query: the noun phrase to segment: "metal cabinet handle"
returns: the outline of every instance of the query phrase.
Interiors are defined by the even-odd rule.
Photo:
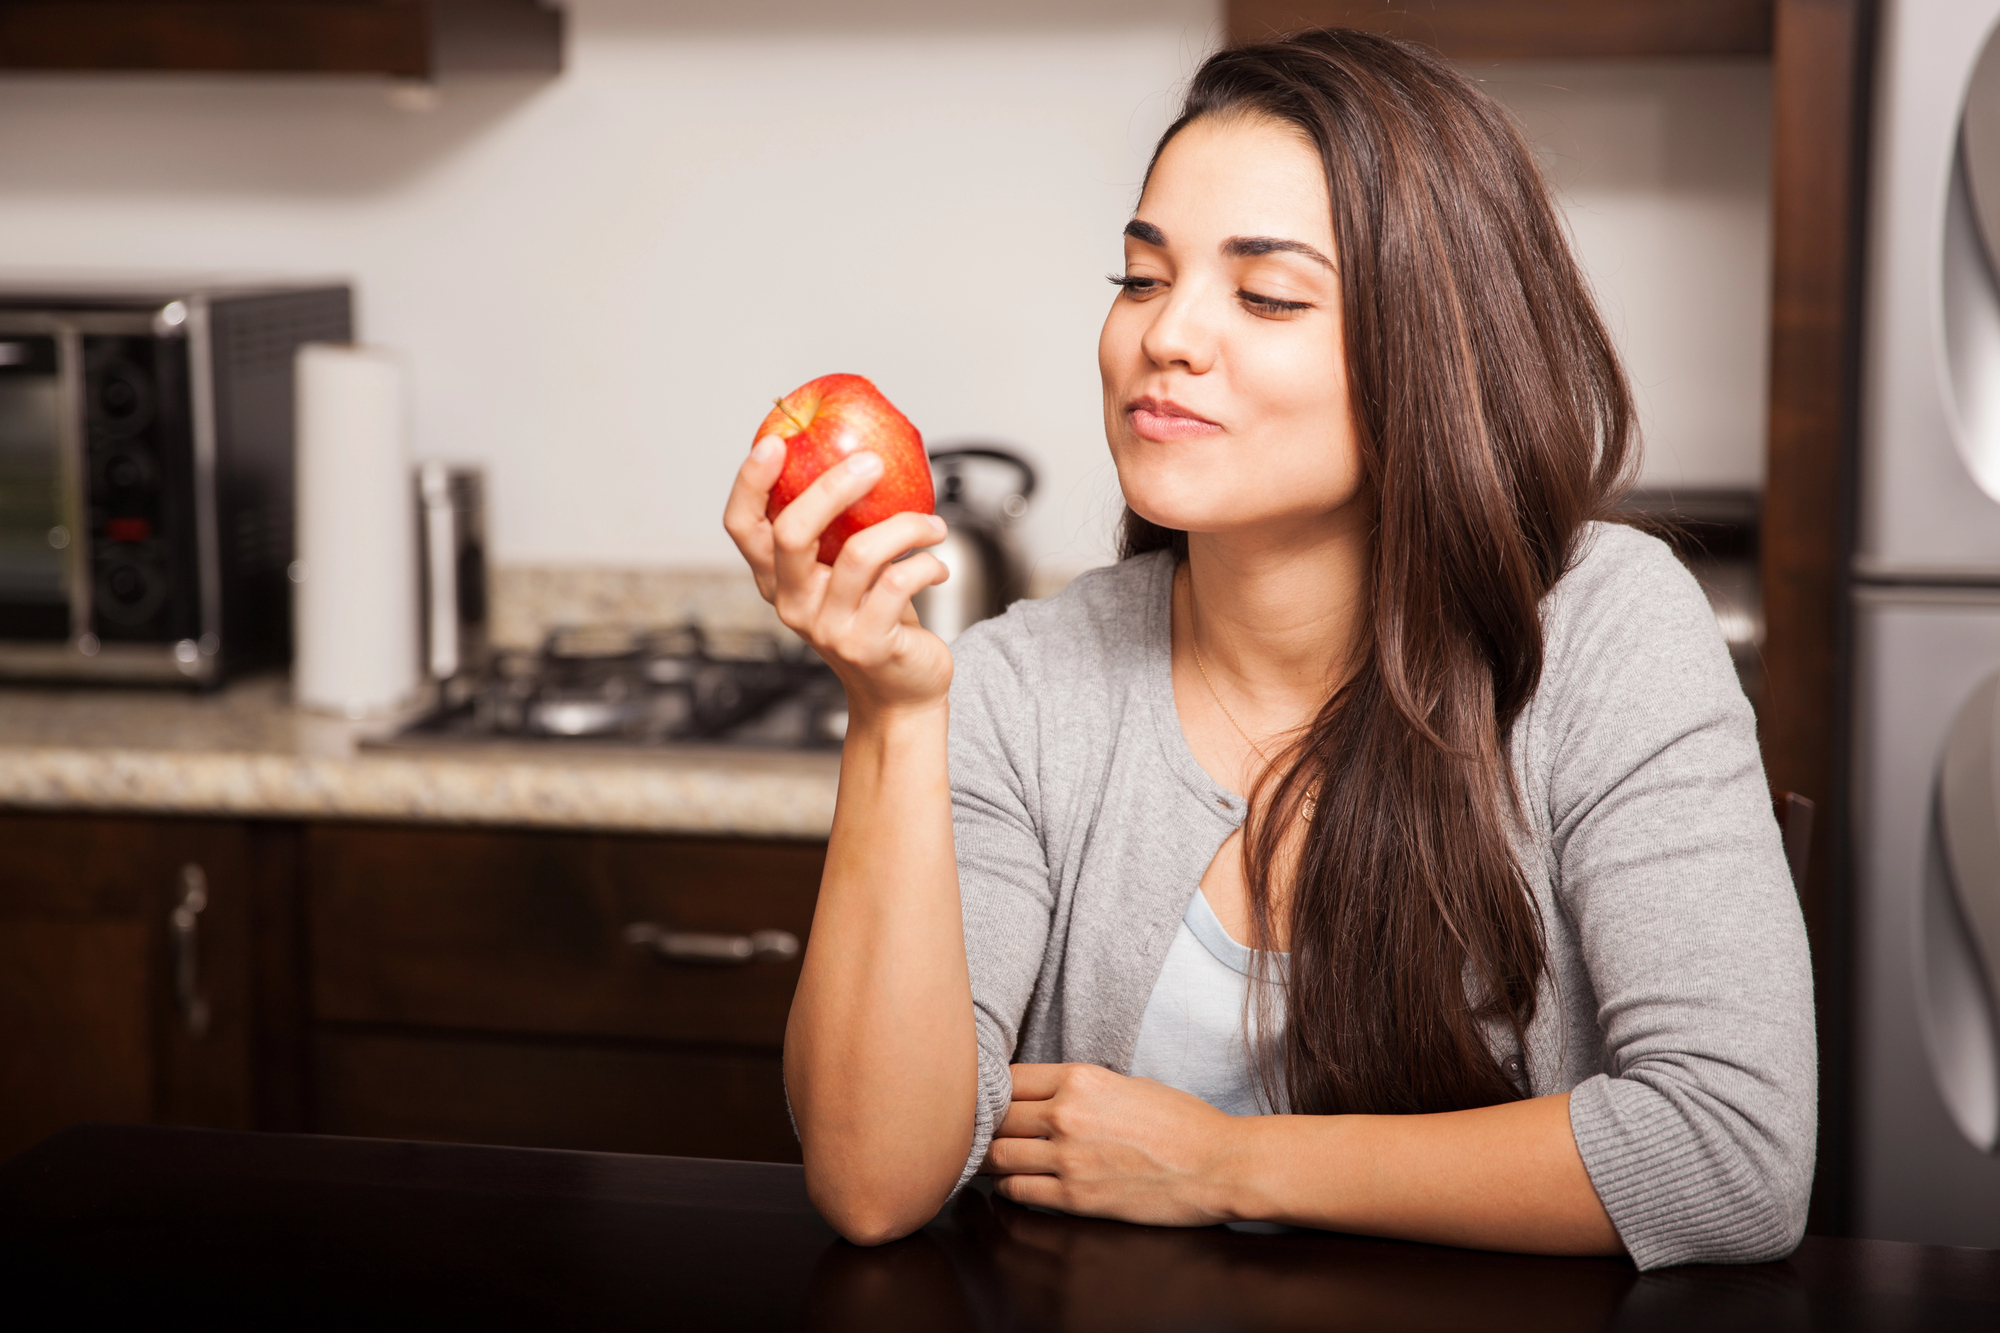
[[[209,1002],[199,994],[199,917],[208,905],[206,874],[198,864],[188,863],[180,869],[182,895],[170,914],[170,934],[173,962],[175,1001],[190,1034],[198,1038],[206,1034],[211,1016]]]
[[[625,928],[624,939],[629,944],[667,962],[718,965],[741,965],[756,960],[788,961],[797,957],[802,948],[796,935],[784,930],[759,930],[746,935],[736,935],[674,931],[651,922],[635,922]]]

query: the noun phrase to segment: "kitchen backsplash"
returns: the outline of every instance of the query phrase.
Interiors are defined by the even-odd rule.
[[[655,627],[694,622],[709,628],[786,632],[746,571],[726,569],[516,565],[495,567],[491,572],[491,636],[496,646],[526,648],[538,645],[550,629],[569,625]]]
[[[725,568],[637,568],[598,566],[508,565],[494,567],[490,572],[491,640],[498,647],[533,648],[554,628],[585,625],[651,628],[693,622],[712,629],[759,630],[788,634],[746,570]],[[1080,571],[1039,567],[1030,576],[1028,595],[1034,599],[1055,595]]]

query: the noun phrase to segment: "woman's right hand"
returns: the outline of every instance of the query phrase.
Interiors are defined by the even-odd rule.
[[[949,577],[944,563],[924,549],[943,540],[947,525],[934,515],[902,512],[856,533],[845,543],[831,568],[816,559],[820,535],[833,519],[870,491],[883,475],[883,461],[873,452],[858,452],[825,472],[773,520],[766,517],[770,493],[784,465],[785,445],[776,435],[759,440],[737,476],[725,510],[724,525],[751,568],[762,596],[774,605],[782,622],[805,640],[839,675],[857,718],[934,706],[944,701],[952,675],[952,656],[943,641],[920,625],[911,602],[916,593]]]

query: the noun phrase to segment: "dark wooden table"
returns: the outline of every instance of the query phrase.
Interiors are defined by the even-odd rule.
[[[438,1326],[1034,1330],[1414,1329],[1931,1330],[2000,1330],[2000,1253],[1812,1238],[1786,1263],[1637,1274],[1626,1261],[1521,1258],[1316,1233],[1260,1234],[1141,1227],[1045,1214],[969,1191],[925,1232],[869,1250],[841,1243],[808,1206],[799,1167],[300,1136],[97,1125],[70,1128],[0,1168],[0,1305],[11,1328],[24,1310],[80,1327],[122,1321],[342,1328],[421,1321]]]

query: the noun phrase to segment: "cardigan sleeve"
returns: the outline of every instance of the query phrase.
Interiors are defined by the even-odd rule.
[[[1617,559],[1583,561],[1559,591],[1563,605],[1550,613],[1549,662],[1562,664],[1538,726],[1552,750],[1549,796],[1559,902],[1577,930],[1605,1044],[1604,1070],[1571,1091],[1570,1122],[1588,1175],[1629,1253],[1642,1270],[1687,1262],[1758,1262],[1788,1255],[1803,1234],[1816,1137],[1816,1053],[1808,945],[1760,760],[1753,717],[1701,589],[1661,543],[1625,529],[1599,529],[1593,540],[1619,547]]]
[[[1048,944],[1055,898],[1039,820],[1039,776],[1034,756],[1039,714],[1027,649],[1033,640],[1010,622],[1011,634],[997,633],[998,621],[973,626],[955,641],[949,748],[955,847],[979,1061],[973,1141],[958,1184],[961,1189],[985,1158],[993,1133],[1012,1099],[1010,1066]]]

